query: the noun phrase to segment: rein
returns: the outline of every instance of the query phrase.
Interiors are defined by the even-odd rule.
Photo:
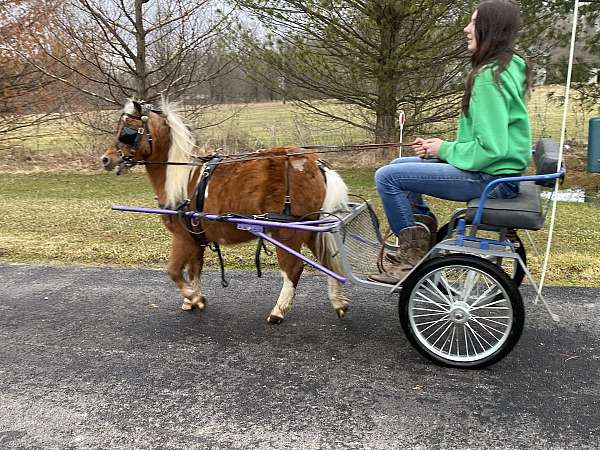
[[[373,149],[387,148],[412,147],[412,144],[406,143],[384,143],[380,144],[333,145],[325,145],[303,146],[299,148],[310,150],[306,151],[282,154],[283,155],[259,155],[255,152],[243,153],[231,155],[221,155],[223,159],[214,164],[228,164],[256,160],[278,158],[294,156],[299,156],[311,154],[334,153],[340,153],[360,151],[365,151]],[[193,156],[193,158],[199,162],[150,161],[144,160],[136,161],[132,160],[127,164],[134,165],[172,165],[195,166],[201,166],[212,159],[216,153],[208,156]]]
[[[135,128],[126,126],[122,127],[118,140],[132,149],[131,153],[126,155],[121,152],[121,158],[126,166],[145,165],[166,165],[201,166],[214,159],[218,155],[220,160],[212,164],[224,164],[255,160],[295,156],[300,156],[308,154],[337,153],[352,151],[363,151],[372,149],[391,148],[411,147],[414,143],[395,143],[336,145],[313,145],[299,146],[305,151],[275,155],[260,155],[255,152],[242,153],[231,155],[219,155],[218,151],[208,156],[191,156],[195,161],[187,162],[134,160],[141,139],[146,136],[150,150],[150,156],[153,152],[153,139],[148,125],[149,115],[152,112],[162,115],[163,111],[144,101],[138,101],[139,115],[123,111],[122,115],[141,121],[141,127]]]

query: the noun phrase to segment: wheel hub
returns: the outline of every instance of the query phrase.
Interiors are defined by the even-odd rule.
[[[464,302],[455,302],[451,307],[449,313],[449,317],[452,322],[456,324],[464,324],[469,321],[470,317],[469,310],[469,305]]]

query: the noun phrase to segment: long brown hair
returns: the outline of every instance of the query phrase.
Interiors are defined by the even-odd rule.
[[[505,70],[515,53],[514,48],[514,41],[521,24],[519,9],[515,3],[509,0],[483,0],[477,8],[477,15],[475,19],[476,50],[471,55],[472,68],[466,80],[466,86],[461,104],[463,115],[468,116],[468,109],[475,77],[481,68],[486,65],[492,63],[494,67],[494,81],[498,83],[500,74]],[[529,68],[526,63],[526,78],[523,89],[527,91],[529,84]]]

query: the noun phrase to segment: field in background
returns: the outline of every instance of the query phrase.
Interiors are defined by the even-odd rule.
[[[238,135],[240,143],[247,142],[249,146],[258,143],[264,146],[270,146],[292,144],[337,144],[366,142],[372,139],[365,131],[356,129],[344,124],[333,124],[330,120],[311,118],[302,110],[290,104],[274,103],[257,103],[246,105],[225,105],[217,107],[208,117],[209,121],[218,122],[231,115],[237,114],[233,119],[222,124],[205,130],[200,133],[205,140],[219,146],[226,146]],[[561,98],[564,93],[564,88],[560,86],[540,86],[532,90],[528,105],[534,140],[544,137],[559,138],[562,121],[562,105]],[[576,100],[577,93],[572,92],[567,125],[567,140],[582,143],[587,143],[587,130],[589,118],[600,115],[600,111],[583,110]],[[331,108],[342,108],[332,104]],[[407,126],[411,120],[407,116]]]
[[[549,137],[558,140],[560,136],[560,132],[562,123],[564,86],[537,86],[532,92],[528,104],[529,113],[534,141],[542,137]],[[574,143],[587,144],[589,119],[600,115],[600,105],[595,111],[583,108],[578,100],[579,94],[572,90],[569,105],[569,111],[567,119],[566,140]]]
[[[168,234],[156,216],[110,211],[111,204],[155,206],[152,192],[141,169],[129,175],[117,177],[113,174],[88,175],[74,174],[5,174],[0,179],[0,260],[6,261],[69,264],[125,266],[138,266],[164,268],[169,242]],[[600,287],[600,274],[598,267],[600,248],[600,205],[559,203],[557,220],[547,281],[552,284]],[[352,192],[372,201],[384,228],[385,220],[372,180],[373,172],[368,169],[349,169],[340,171]],[[255,243],[224,248],[223,253],[228,269],[254,270],[254,257]],[[431,199],[431,203],[441,222],[445,222],[454,208],[463,205]],[[525,234],[521,233],[529,258],[528,266],[535,275],[539,275],[541,261]],[[543,230],[531,234],[543,256],[547,232]],[[263,256],[263,269],[276,269],[274,257]],[[207,250],[207,268],[217,269],[216,257]]]
[[[208,112],[202,122],[220,124],[199,131],[200,141],[206,143],[212,147],[239,148],[256,148],[289,145],[340,144],[362,143],[372,141],[371,136],[364,130],[345,124],[334,122],[329,119],[309,115],[300,108],[289,103],[274,102],[272,103],[255,103],[247,105],[221,105]],[[330,102],[325,102],[329,111],[336,111],[342,116],[344,106]],[[221,123],[225,119],[231,116],[232,118]]]
[[[198,130],[199,140],[213,147],[236,148],[244,149],[294,144],[342,144],[372,142],[373,138],[365,131],[329,120],[310,117],[295,105],[278,103],[257,103],[245,105],[219,105],[206,112],[203,118],[198,119],[198,124],[219,123],[215,126]],[[107,111],[100,113],[75,114],[71,117],[43,124],[39,128],[27,130],[29,134],[20,133],[12,146],[0,149],[0,171],[44,171],[58,168],[66,170],[74,168],[78,170],[97,168],[97,158],[113,136],[109,134],[100,134],[91,127],[83,125],[76,119],[82,117],[97,129],[115,130],[118,118],[118,111]],[[562,105],[557,99],[563,94],[563,88],[559,86],[536,87],[532,93],[529,106],[534,138],[552,137],[558,140],[562,118]],[[568,141],[578,144],[580,153],[587,139],[588,120],[595,115],[599,115],[600,111],[584,111],[573,97],[567,127]],[[384,161],[389,155],[375,153],[365,161],[358,162],[373,166]],[[344,108],[331,102],[330,108]]]
[[[83,126],[71,117],[51,122],[29,131],[31,135],[20,134],[15,145],[0,149],[0,209],[0,260],[11,261],[77,264],[164,267],[168,246],[168,237],[157,217],[111,212],[110,203],[154,206],[153,195],[140,168],[127,177],[116,177],[99,170],[98,158],[114,135],[97,133],[92,128]],[[344,144],[373,141],[364,131],[322,120],[309,119],[292,104],[262,103],[247,105],[226,105],[215,108],[204,120],[217,122],[229,116],[233,117],[217,126],[199,130],[200,139],[214,147],[250,148],[298,143]],[[597,269],[600,262],[600,203],[590,204],[560,203],[548,283],[600,287],[600,273]],[[585,170],[585,147],[588,119],[600,113],[583,110],[572,101],[567,134],[572,147],[566,154],[568,176],[565,186],[582,186],[595,197],[600,190],[600,176],[587,174]],[[341,172],[353,192],[373,200],[380,218],[384,218],[372,178],[373,169],[393,157],[394,151],[324,156],[338,167],[346,167]],[[529,103],[534,137],[558,137],[562,118],[561,106],[550,100],[563,92],[560,87],[542,87],[535,90]],[[253,244],[226,249],[225,258],[229,268],[253,269]],[[114,131],[118,118],[118,111],[81,115],[97,128]],[[443,221],[458,204],[432,200],[433,207]],[[523,235],[530,259],[529,266],[535,274],[539,273],[540,259]],[[532,234],[540,249],[546,240],[546,231]],[[208,268],[216,268],[216,258],[208,251]],[[265,259],[265,269],[276,268],[273,257]]]

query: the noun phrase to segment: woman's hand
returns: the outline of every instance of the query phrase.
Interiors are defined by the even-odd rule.
[[[436,138],[425,139],[421,138],[416,138],[412,146],[417,156],[418,156],[424,159],[437,158],[439,157],[439,149],[443,141],[442,139]]]

